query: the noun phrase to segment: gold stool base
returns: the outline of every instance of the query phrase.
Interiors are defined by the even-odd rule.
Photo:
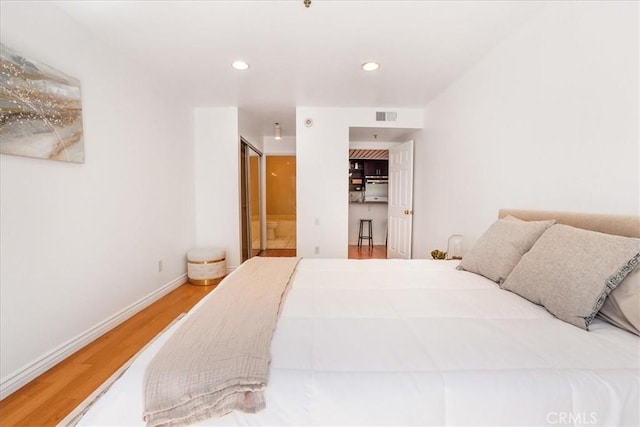
[[[200,286],[206,286],[217,285],[222,279],[222,277],[218,278],[212,279],[195,279],[189,278],[188,281],[190,284]]]

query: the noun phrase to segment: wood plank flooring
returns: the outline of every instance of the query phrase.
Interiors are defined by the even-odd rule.
[[[356,245],[349,245],[348,250],[348,259],[385,259],[388,257],[386,255],[387,249],[385,245],[374,245],[372,247],[365,245],[359,247]]]
[[[260,252],[258,256],[265,257],[295,257],[296,255],[296,249],[265,249]]]
[[[0,426],[54,426],[63,419],[80,403],[127,361],[168,325],[182,313],[187,311],[212,290],[215,286],[196,286],[184,284],[176,289],[49,370],[0,402]]]

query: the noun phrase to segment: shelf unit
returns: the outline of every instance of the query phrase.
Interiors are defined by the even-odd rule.
[[[365,191],[365,171],[364,167],[365,165],[364,160],[351,159],[349,163],[349,191]]]

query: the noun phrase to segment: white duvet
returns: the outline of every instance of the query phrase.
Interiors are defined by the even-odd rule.
[[[217,425],[640,425],[640,338],[596,319],[589,333],[555,318],[547,311],[477,275],[455,270],[456,262],[417,260],[337,260],[303,259],[299,265],[273,339],[270,376],[265,395],[268,408],[256,414],[232,413],[203,424]],[[142,380],[146,365],[179,323],[149,346],[104,396],[97,400],[81,420],[79,425],[142,425]]]

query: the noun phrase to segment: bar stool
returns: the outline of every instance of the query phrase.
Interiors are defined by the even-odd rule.
[[[368,240],[371,248],[373,247],[372,226],[372,219],[360,219],[359,228],[358,247],[362,247],[362,240]],[[364,231],[368,232],[365,236]],[[365,231],[365,225],[368,228]]]

